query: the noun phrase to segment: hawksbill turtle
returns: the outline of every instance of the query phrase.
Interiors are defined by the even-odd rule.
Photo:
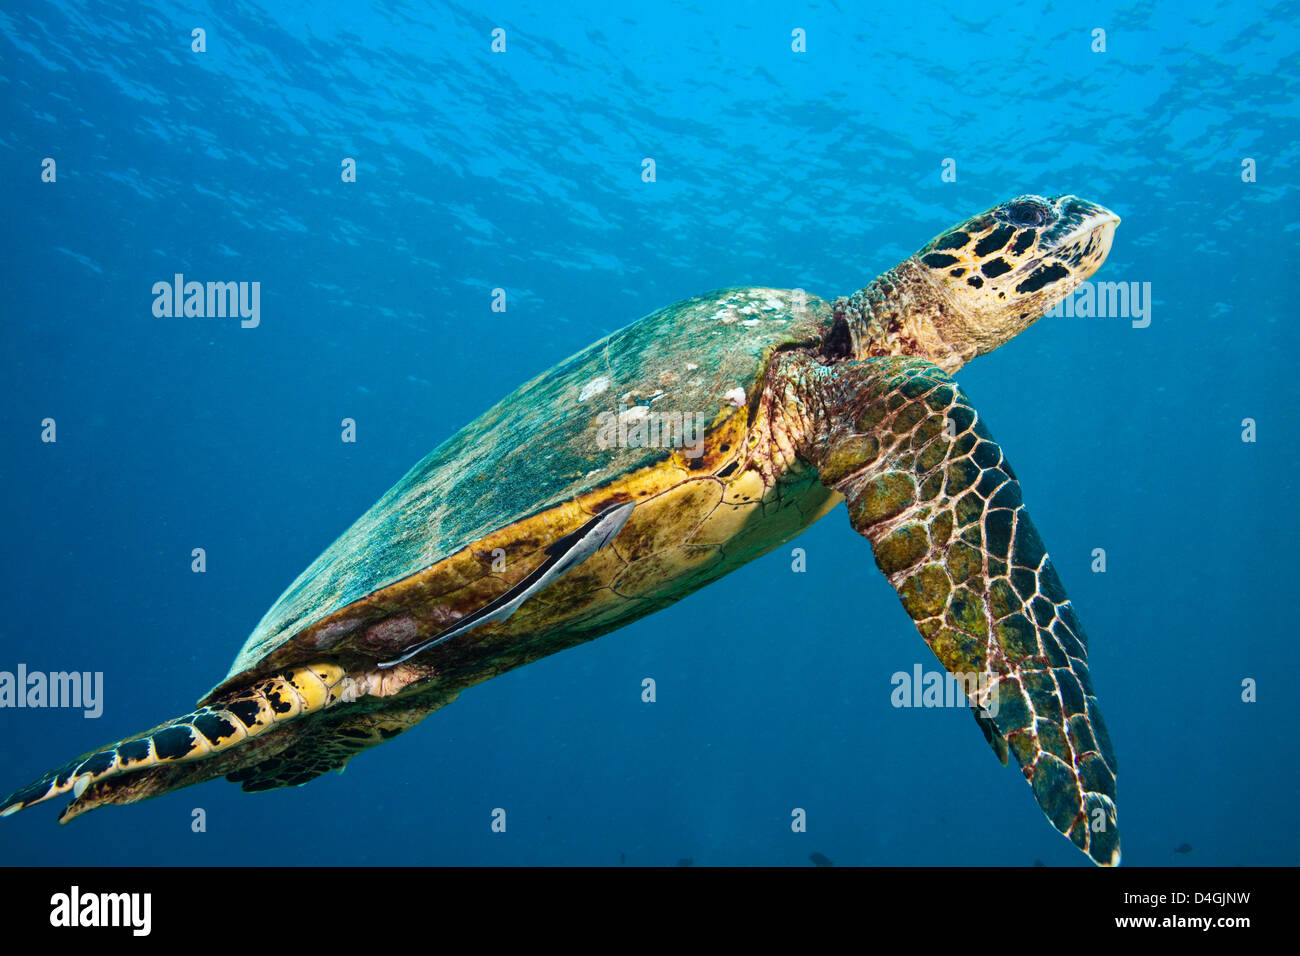
[[[1099,865],[1119,862],[1114,757],[1088,672],[1086,637],[1022,501],[1020,482],[983,421],[951,375],[1018,334],[1102,265],[1119,217],[1076,196],[1029,196],[1002,203],[943,233],[855,294],[829,302],[798,290],[735,287],[679,302],[618,330],[525,384],[429,454],[291,584],[254,629],[225,678],[188,714],[75,759],[6,798],[0,816],[71,791],[62,822],[102,805],[134,802],[223,775],[251,791],[302,784],[414,726],[471,685],[616,629],[669,605],[795,537],[841,502],[926,643],[949,673],[970,677],[969,700],[979,729],[1004,764],[1013,755],[1049,821]]]

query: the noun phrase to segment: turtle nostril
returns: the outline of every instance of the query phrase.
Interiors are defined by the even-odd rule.
[[[1047,224],[1052,218],[1051,211],[1040,203],[1029,201],[1018,201],[1005,206],[1003,212],[1003,219],[1017,226],[1041,226]]]

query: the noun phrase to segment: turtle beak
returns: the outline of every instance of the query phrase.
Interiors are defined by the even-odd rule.
[[[1072,195],[1065,195],[1050,200],[1056,218],[1051,226],[1043,231],[1041,250],[1053,260],[1068,268],[1072,274],[1071,289],[1090,277],[1102,265],[1110,251],[1115,230],[1121,218],[1109,209]]]
[[[1051,200],[1056,220],[1043,236],[1045,250],[1053,251],[1080,239],[1093,239],[1093,250],[1100,248],[1101,253],[1097,260],[1098,266],[1109,251],[1115,229],[1121,221],[1120,217],[1109,209],[1072,195],[1064,195]]]

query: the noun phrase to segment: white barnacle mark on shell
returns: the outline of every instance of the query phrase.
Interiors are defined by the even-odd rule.
[[[742,322],[741,324],[746,327],[752,327],[760,324],[761,320],[759,319],[749,319]]]
[[[585,384],[580,391],[578,398],[579,402],[584,402],[595,396],[600,394],[607,390],[610,384],[610,379],[606,376],[600,376]]]
[[[696,363],[689,362],[685,365],[686,371],[693,371],[698,370],[700,366]]]
[[[726,392],[723,397],[729,404],[735,407],[739,407],[745,404],[746,398],[744,390],[738,387]]]

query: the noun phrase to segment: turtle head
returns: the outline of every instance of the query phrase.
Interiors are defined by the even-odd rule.
[[[1119,217],[1102,207],[1072,195],[1045,197],[1026,195],[1000,204],[933,239],[903,266],[924,279],[935,295],[933,325],[946,344],[964,360],[994,350],[1026,328],[1099,268],[1109,252]]]

